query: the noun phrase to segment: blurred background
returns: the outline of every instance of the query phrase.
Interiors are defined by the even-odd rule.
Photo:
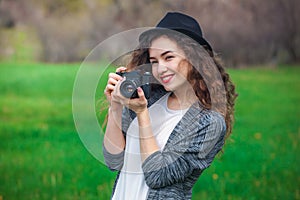
[[[299,141],[300,137],[300,78],[300,0],[292,0],[132,0],[0,0],[0,199],[109,199],[111,194],[116,173],[111,172],[88,152],[78,135],[74,123],[72,109],[72,93],[75,79],[81,64],[93,48],[106,39],[113,35],[130,29],[153,26],[169,11],[179,11],[194,16],[201,25],[205,37],[213,47],[214,51],[221,57],[236,87],[239,96],[236,103],[235,124],[232,136],[227,140],[224,150],[200,178],[193,191],[193,199],[300,199]],[[106,113],[101,108],[105,105],[99,99],[103,98],[102,91],[106,81],[100,81],[95,96],[95,110],[101,124]]]
[[[265,63],[274,65],[280,63],[294,63],[299,62],[300,40],[300,25],[299,0],[267,0],[263,1],[255,0],[203,0],[199,1],[193,0],[186,1],[178,0],[151,1],[147,0],[100,0],[46,0],[42,1],[34,0],[23,1],[19,0],[0,0],[0,7],[1,48],[0,52],[1,59],[27,59],[48,62],[81,62],[93,47],[108,37],[125,30],[141,27],[154,26],[167,11],[181,11],[191,15],[198,19],[203,29],[205,37],[210,41],[216,52],[221,54],[223,58],[230,67],[237,67]]]

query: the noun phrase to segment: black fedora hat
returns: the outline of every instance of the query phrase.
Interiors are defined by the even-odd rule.
[[[182,13],[176,12],[168,12],[161,20],[156,26],[157,27],[144,32],[140,35],[139,40],[141,41],[144,36],[149,34],[154,31],[160,31],[158,30],[168,29],[172,30],[177,31],[190,37],[196,41],[201,45],[206,45],[208,49],[212,52],[213,52],[211,45],[203,38],[203,36],[201,28],[198,22],[193,18],[192,17]]]

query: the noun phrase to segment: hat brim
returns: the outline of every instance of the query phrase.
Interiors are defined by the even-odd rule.
[[[197,42],[201,45],[203,46],[207,46],[208,49],[212,52],[213,52],[211,45],[202,37],[198,35],[191,31],[183,29],[173,29],[161,28],[155,27],[157,28],[150,29],[140,34],[139,39],[140,43],[142,41],[145,36],[152,34],[159,33],[163,34],[167,32],[172,32],[173,30],[175,34],[177,32],[183,34],[191,38]]]

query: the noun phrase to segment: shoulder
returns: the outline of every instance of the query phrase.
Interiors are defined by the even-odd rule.
[[[226,130],[227,130],[225,119],[221,113],[214,111],[210,111],[209,118],[210,123],[209,123],[208,127],[213,130],[211,131],[219,135],[220,135],[223,139],[226,134]]]
[[[223,134],[226,132],[226,125],[224,117],[218,112],[211,110],[203,110],[203,112],[201,116],[198,120],[199,125],[200,129],[204,129],[207,131],[211,131],[222,135]]]
[[[189,127],[192,127],[198,129],[202,129],[208,127],[208,126],[213,127],[222,131],[226,130],[226,125],[224,117],[218,112],[217,112],[213,110],[205,109],[197,104],[194,104],[187,112],[185,115],[182,119],[183,124],[189,124]]]
[[[199,119],[200,124],[201,122],[210,124],[214,124],[222,126],[225,126],[225,120],[223,116],[218,112],[211,110],[203,110],[203,112],[200,118]]]

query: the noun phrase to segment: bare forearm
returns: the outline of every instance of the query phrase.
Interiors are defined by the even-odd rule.
[[[117,107],[119,108],[110,108],[109,110],[108,117],[108,121],[104,138],[104,145],[108,152],[112,154],[117,154],[123,151],[125,147],[125,140],[124,136],[122,132],[121,121],[122,111],[122,107]]]
[[[159,150],[155,137],[152,131],[151,123],[148,111],[148,109],[146,109],[146,110],[142,112],[137,114],[137,117],[139,125],[140,145],[141,158],[143,162],[148,156],[149,156],[153,153]]]

